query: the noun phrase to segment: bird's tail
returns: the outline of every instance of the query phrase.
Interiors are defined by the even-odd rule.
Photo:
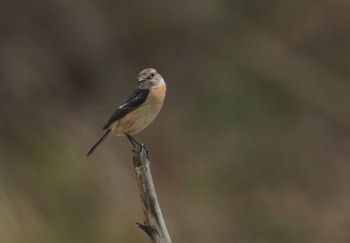
[[[96,144],[92,146],[92,147],[88,152],[86,156],[88,156],[94,152],[94,151],[103,141],[107,139],[109,134],[111,131],[111,129],[107,129],[109,130],[106,130],[102,137],[98,140]]]

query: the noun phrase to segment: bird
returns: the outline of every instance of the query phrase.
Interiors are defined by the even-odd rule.
[[[153,122],[159,113],[162,107],[166,93],[166,84],[162,76],[153,68],[146,68],[137,75],[138,86],[117,109],[108,120],[103,127],[104,134],[101,137],[91,148],[88,152],[87,156],[91,155],[98,146],[107,139],[113,136],[126,136],[134,147],[138,145],[146,148],[146,146],[138,141],[132,136],[140,132]]]

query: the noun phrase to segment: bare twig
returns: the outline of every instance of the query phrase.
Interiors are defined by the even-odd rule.
[[[139,192],[143,206],[143,210],[146,218],[144,224],[137,223],[140,228],[145,231],[150,238],[154,243],[172,243],[164,220],[161,211],[154,186],[150,168],[150,162],[148,156],[148,150],[144,147],[140,146],[136,146],[135,151],[134,149],[133,163],[138,183]]]

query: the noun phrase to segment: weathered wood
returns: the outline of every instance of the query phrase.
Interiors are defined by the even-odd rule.
[[[144,224],[137,223],[140,228],[145,231],[152,241],[154,243],[171,243],[171,239],[168,232],[161,210],[157,197],[154,185],[150,168],[150,163],[148,155],[148,149],[142,146],[137,146],[134,150],[133,163],[138,183],[138,187],[139,193],[143,207],[144,214],[146,218]]]

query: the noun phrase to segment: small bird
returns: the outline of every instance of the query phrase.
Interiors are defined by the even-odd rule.
[[[166,92],[166,85],[164,80],[160,74],[153,68],[147,68],[138,73],[137,79],[139,84],[137,89],[129,95],[129,96],[117,109],[102,128],[105,132],[93,147],[88,151],[87,156],[93,153],[96,148],[104,141],[112,136],[119,136],[126,135],[127,137],[135,148],[135,144],[145,146],[132,137],[132,135],[137,134],[149,125],[156,117],[159,113],[163,104]]]

